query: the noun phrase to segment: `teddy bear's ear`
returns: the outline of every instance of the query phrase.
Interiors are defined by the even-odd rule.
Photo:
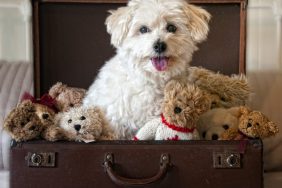
[[[197,43],[199,43],[205,40],[209,31],[209,28],[208,23],[211,18],[211,15],[205,10],[199,7],[193,5],[187,4],[188,5],[184,6],[184,11],[188,18],[189,19],[188,24],[188,28],[190,31],[191,36],[193,40]]]
[[[243,115],[247,115],[251,113],[251,109],[249,107],[245,106],[241,106],[239,108],[240,110],[240,114]]]
[[[98,107],[89,107],[91,108],[87,108],[87,112],[91,114],[102,114],[102,110]]]
[[[35,112],[35,105],[32,101],[28,100],[24,100],[23,102],[19,103],[17,107],[18,109],[22,109],[24,111]]]
[[[179,91],[183,90],[184,85],[185,84],[180,81],[176,80],[172,80],[168,82],[165,87],[165,93],[172,91]]]
[[[275,123],[270,121],[270,122],[267,123],[267,128],[269,132],[269,135],[267,136],[271,136],[274,135],[279,132],[279,128],[278,127]]]
[[[51,87],[49,91],[49,95],[54,98],[55,98],[66,89],[67,86],[60,82],[57,83]]]
[[[58,125],[60,124],[60,122],[64,115],[64,112],[59,112],[61,113],[56,114],[54,120],[55,124]]]

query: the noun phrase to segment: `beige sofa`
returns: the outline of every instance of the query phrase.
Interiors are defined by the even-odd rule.
[[[33,73],[32,64],[24,62],[8,63],[0,60],[0,188],[9,188],[9,154],[10,138],[3,129],[3,122],[4,118],[16,105],[20,100],[20,98],[24,92],[28,92],[33,93]]]
[[[253,108],[262,111],[266,114],[279,125],[281,130],[278,136],[264,141],[264,161],[266,171],[264,180],[265,182],[265,188],[282,188],[282,101],[280,97],[282,97],[282,73],[264,72],[250,73],[248,75],[250,82],[253,87],[254,94],[253,94],[249,105]],[[10,138],[2,129],[4,116],[19,102],[21,96],[25,91],[33,93],[33,76],[32,65],[27,63],[14,63],[0,62],[0,188],[9,188],[9,152]]]
[[[247,74],[250,82],[253,89],[253,94],[250,101],[250,106],[254,109],[262,111],[264,113],[279,126],[280,130],[277,136],[269,139],[264,140],[264,167],[266,172],[264,176],[265,188],[282,188],[282,71],[280,70],[275,71],[249,72]]]

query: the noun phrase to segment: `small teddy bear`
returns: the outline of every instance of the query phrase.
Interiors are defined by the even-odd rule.
[[[189,72],[188,81],[194,84],[210,94],[210,96],[212,103],[211,108],[217,108],[221,107],[226,108],[237,106],[245,105],[245,104],[249,98],[250,94],[250,87],[246,78],[244,75],[236,75],[228,76],[218,73],[199,67],[190,67]]]
[[[239,110],[239,118],[238,116],[239,121],[237,127],[224,131],[220,138],[220,140],[239,140],[257,138],[263,139],[274,135],[279,132],[277,125],[271,121],[262,113],[258,111],[253,111],[248,108],[244,106],[240,106],[238,110]]]
[[[44,129],[44,125],[39,117],[36,113],[36,108],[34,104],[30,100],[26,100],[26,101],[21,102],[16,108],[11,111],[5,120],[4,125],[4,129],[10,134],[12,138],[18,142],[32,140],[32,139],[36,139],[40,137],[42,132]]]
[[[48,135],[54,135],[54,140],[59,139],[67,140],[72,141],[83,141],[87,143],[92,142],[98,140],[111,140],[115,139],[115,136],[104,116],[104,115],[100,109],[96,107],[92,108],[76,107],[78,108],[71,108],[68,112],[59,113],[56,118],[58,129],[54,131],[51,129]],[[58,134],[62,137],[57,139]]]
[[[236,128],[238,124],[238,120],[239,112],[237,107],[234,107],[229,109],[221,108],[216,108],[212,109],[201,115],[198,121],[197,122],[197,127],[200,134],[201,139],[210,140],[218,140],[222,133],[230,128]]]
[[[59,110],[61,112],[65,112],[69,110],[69,109],[73,107],[77,107],[81,106],[82,102],[83,99],[86,93],[86,91],[85,89],[70,87],[66,86],[68,85],[63,84],[60,82],[58,82],[50,88],[49,93],[49,95],[55,99],[57,103],[57,106],[56,106]]]
[[[196,122],[201,114],[210,109],[210,101],[208,96],[198,88],[193,85],[181,83],[177,81],[171,81],[165,86],[164,96],[164,100],[162,106],[162,112],[161,116],[151,120],[142,127],[137,133],[134,140],[153,140],[151,139],[160,140],[194,140],[199,139],[198,131],[196,129]]]

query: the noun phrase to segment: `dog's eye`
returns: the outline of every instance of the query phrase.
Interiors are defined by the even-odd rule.
[[[149,28],[145,26],[142,26],[139,31],[140,31],[140,33],[144,34],[149,32]]]
[[[72,119],[70,119],[69,118],[68,123],[72,123]]]
[[[167,28],[167,31],[171,33],[175,33],[177,29],[177,27],[176,26],[172,24],[168,24],[166,30]]]
[[[81,116],[80,119],[81,120],[85,120],[86,119],[85,116]]]

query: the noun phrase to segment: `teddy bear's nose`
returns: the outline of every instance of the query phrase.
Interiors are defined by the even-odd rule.
[[[212,136],[212,140],[218,140],[218,135],[214,134]]]
[[[247,124],[247,128],[249,128],[253,126],[251,125],[253,124],[249,123]]]
[[[79,131],[81,129],[81,125],[74,125],[74,129],[77,131]]]

